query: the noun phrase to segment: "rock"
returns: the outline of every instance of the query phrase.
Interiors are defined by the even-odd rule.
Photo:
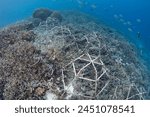
[[[61,22],[63,18],[62,17],[60,13],[56,11],[55,11],[49,16],[52,18],[59,20]]]
[[[52,11],[48,9],[44,8],[40,8],[40,9],[35,10],[32,16],[34,17],[32,18],[38,18],[42,20],[46,20],[52,13]]]

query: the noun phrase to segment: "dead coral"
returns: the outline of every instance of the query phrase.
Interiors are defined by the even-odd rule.
[[[2,49],[9,47],[7,46],[12,45],[21,40],[32,41],[33,41],[36,36],[35,33],[27,28],[28,23],[26,23],[22,22],[22,24],[18,24],[11,26],[7,28],[5,28],[1,30],[0,31],[0,38],[1,42],[0,45],[0,49],[4,48]]]
[[[130,43],[122,36],[114,30],[97,22],[88,16],[83,14],[70,12],[62,15],[65,19],[60,22],[58,22],[55,18],[49,17],[31,30],[20,27],[22,29],[16,28],[9,28],[0,34],[2,41],[0,56],[0,86],[1,90],[0,95],[0,99],[102,99],[100,100],[107,99],[131,100],[136,99],[141,100],[150,98],[149,91],[150,93],[149,78],[149,72],[146,66],[142,63],[134,46]],[[7,45],[4,50],[3,44]]]
[[[34,40],[36,36],[33,31],[24,31],[20,32],[21,33],[17,36],[20,36],[20,39],[28,41],[34,41]]]
[[[41,61],[43,60],[38,57],[37,51],[33,45],[27,42],[24,42],[20,41],[11,46],[3,52],[3,57],[1,61],[2,66],[0,66],[0,69],[2,81],[6,81],[4,90],[3,95],[4,99],[42,99],[42,97],[36,97],[37,92],[36,91],[34,95],[34,88],[38,87],[37,86],[33,87],[33,82],[37,81],[37,83],[35,84],[41,83],[41,85],[43,81],[47,79],[50,79],[52,74],[51,73],[51,68],[49,63],[49,65]],[[46,87],[46,83],[45,86],[44,86],[44,82],[42,87]]]

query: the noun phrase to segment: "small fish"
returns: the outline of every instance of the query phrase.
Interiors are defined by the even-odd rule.
[[[140,39],[141,37],[141,33],[139,32],[137,32],[137,38]]]
[[[121,22],[125,22],[125,20],[121,18],[119,21]]]
[[[85,3],[81,0],[77,0],[77,1],[79,5],[79,6],[83,6],[84,4]]]
[[[128,26],[129,25],[131,25],[133,24],[129,21],[127,21]]]
[[[112,5],[110,5],[110,8],[114,8],[114,6]]]
[[[132,28],[128,28],[128,31],[133,32]]]
[[[78,3],[80,8],[83,8],[87,6],[88,4],[88,2],[83,0],[77,0]]]
[[[114,14],[114,18],[117,19],[119,18],[117,14]]]
[[[124,16],[122,14],[118,14],[120,15],[118,16],[122,18]]]
[[[94,4],[92,4],[91,7],[93,10],[97,8],[98,7]]]
[[[126,21],[125,23],[124,21],[123,25],[127,25]]]
[[[137,19],[135,20],[139,23],[141,23],[141,19]]]

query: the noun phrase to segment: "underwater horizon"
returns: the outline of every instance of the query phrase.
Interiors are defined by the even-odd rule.
[[[68,100],[73,99],[82,100],[87,99],[102,100],[106,99],[111,100],[139,100],[150,99],[150,32],[150,16],[148,12],[150,11],[150,1],[146,0],[43,0],[0,0],[0,90],[0,99],[24,99],[29,100],[42,99],[63,99]]]
[[[60,10],[76,10],[87,13],[87,14],[91,15],[96,18],[114,28],[128,37],[138,46],[138,48],[142,49],[149,51],[150,49],[150,37],[149,33],[150,27],[150,16],[147,11],[150,11],[150,1],[148,0],[125,0],[127,1],[121,0],[43,0],[45,1],[39,0],[13,0],[15,1],[9,0],[0,0],[0,18],[1,16],[0,23],[0,27],[4,27],[5,26],[16,22],[17,21],[22,20],[25,18],[29,18],[35,9],[44,7],[52,9]],[[137,39],[137,36],[139,32],[140,34],[140,39]]]

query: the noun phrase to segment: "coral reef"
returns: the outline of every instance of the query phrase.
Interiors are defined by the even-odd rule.
[[[19,41],[20,40],[26,40],[30,41],[34,40],[35,36],[36,36],[33,31],[32,32],[33,27],[31,22],[25,22],[27,21],[23,22],[7,27],[3,29],[1,29],[0,34],[0,42],[1,40],[0,46],[0,50],[8,47],[8,46],[13,44]]]
[[[60,21],[62,21],[63,18],[62,17],[60,13],[56,11],[52,12],[53,13],[49,16],[52,18],[56,19]]]
[[[5,86],[1,86],[3,91],[2,90],[3,94],[2,98],[7,99],[43,99],[41,95],[44,95],[45,91],[49,88],[51,88],[48,85],[47,80],[51,79],[53,71],[58,66],[55,64],[53,64],[52,60],[51,63],[47,60],[42,57],[39,53],[40,53],[32,44],[26,41],[22,41],[22,40],[10,46],[7,49],[3,50],[2,55],[3,57],[1,58],[0,65],[0,71],[1,81],[6,82]]]
[[[52,13],[53,11],[50,10],[45,8],[41,8],[36,10],[35,10],[33,14],[33,18],[38,18],[42,20],[46,20]]]
[[[142,61],[135,46],[131,43],[127,41],[127,39],[114,30],[99,22],[89,16],[82,13],[74,12],[74,11],[58,13],[53,11],[50,15],[45,16],[41,15],[36,15],[44,18],[39,18],[46,21],[36,20],[38,21],[29,20],[14,25],[0,31],[0,38],[1,42],[0,49],[0,99],[72,99],[78,99],[111,100],[136,100],[150,99],[150,81],[149,79],[150,75],[149,71]],[[32,15],[36,16],[35,13]]]

